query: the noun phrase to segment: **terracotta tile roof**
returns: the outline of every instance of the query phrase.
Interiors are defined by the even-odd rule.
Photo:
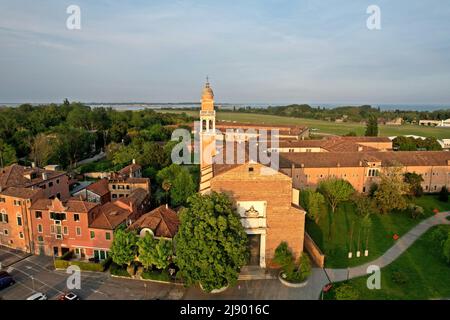
[[[112,202],[109,202],[99,207],[92,221],[90,221],[89,226],[91,228],[98,229],[102,229],[113,230],[123,223],[127,221],[127,219],[134,213],[129,210],[120,207],[116,205]]]
[[[124,175],[129,175],[131,171],[132,172],[135,172],[142,169],[142,166],[138,164],[133,163],[125,167],[118,171],[119,174]]]
[[[0,195],[8,196],[13,197],[24,199],[30,199],[37,195],[37,194],[41,192],[41,189],[21,188],[14,187],[10,187],[0,193]]]
[[[138,184],[137,183],[141,184],[146,183],[150,183],[150,179],[148,178],[128,178],[127,177],[126,182],[130,183],[134,183]]]
[[[148,228],[152,230],[155,237],[173,238],[176,234],[180,225],[180,221],[176,213],[171,209],[164,205],[155,209],[150,212],[143,215],[135,222],[128,228],[131,230],[140,230],[144,228]]]
[[[90,185],[86,188],[87,190],[96,194],[101,197],[102,196],[103,196],[110,192],[108,186],[108,179],[104,178]]]
[[[64,207],[66,212],[87,213],[93,209],[98,206],[98,204],[80,200],[75,198],[72,198],[62,203],[63,207]],[[49,210],[54,202],[59,202],[59,199],[46,199],[42,198],[37,200],[31,207],[32,210]]]
[[[116,200],[114,201],[117,202],[121,202],[127,205],[131,205],[135,208],[139,207],[145,200],[148,196],[149,195],[147,191],[141,188],[139,188],[134,190],[130,193],[128,197],[123,197]]]
[[[42,176],[44,172],[47,176],[47,179],[51,179],[65,174],[64,172],[58,171],[46,170],[39,168],[26,167],[16,164],[14,164],[4,168],[0,170],[0,186],[4,189],[10,187],[29,187],[36,184],[40,183],[44,181]]]
[[[450,152],[442,151],[389,151],[385,152],[334,152],[312,153],[280,153],[280,168],[291,168],[293,163],[297,167],[303,166],[309,168],[336,167],[352,167],[367,166],[366,162],[381,162],[381,166],[391,166],[395,164],[400,164],[404,166],[448,166],[450,159]]]

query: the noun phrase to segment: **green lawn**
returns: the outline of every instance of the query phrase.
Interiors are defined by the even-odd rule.
[[[400,212],[394,212],[386,215],[376,214],[371,214],[372,226],[368,231],[361,227],[361,223],[362,217],[358,216],[355,211],[354,205],[350,203],[345,203],[337,209],[334,215],[329,211],[325,209],[318,224],[307,219],[306,226],[307,231],[326,255],[325,263],[326,267],[339,268],[350,267],[360,265],[373,260],[380,256],[395,243],[394,235],[402,236],[422,220],[418,219],[412,219],[408,214]],[[436,196],[427,195],[413,201],[424,207],[427,217],[433,214],[433,210],[437,208],[441,211],[445,211],[450,210],[450,203],[445,203],[439,202]],[[356,253],[358,246],[362,253],[367,247],[369,254],[366,258],[361,253],[361,257],[357,258]],[[353,253],[353,259],[348,259],[348,253],[351,249]]]
[[[298,118],[258,114],[254,114],[233,112],[224,112],[218,111],[217,116],[218,120],[266,124],[281,125],[295,125],[306,126],[312,129],[318,129],[317,133],[324,133],[340,135],[346,134],[351,131],[355,132],[359,135],[364,135],[365,129],[365,125],[358,123],[338,123],[319,120]],[[418,135],[427,137],[446,138],[450,137],[450,128],[423,127],[416,125],[388,126],[386,125],[379,125],[380,136],[414,135]],[[194,117],[198,117],[199,112],[191,110],[184,111],[176,110],[160,110],[160,112],[171,113],[179,113],[184,112],[189,115]]]
[[[341,286],[345,283],[350,285],[358,292],[359,298],[363,300],[392,300],[431,299],[450,298],[450,265],[446,263],[441,253],[441,249],[439,245],[431,236],[432,232],[437,228],[442,228],[450,233],[450,226],[445,226],[438,226],[429,230],[419,239],[404,253],[396,260],[391,264],[381,270],[381,290],[369,290],[366,285],[368,276],[357,278],[343,283],[335,284],[331,291],[324,296],[325,299],[335,299],[335,289]]]

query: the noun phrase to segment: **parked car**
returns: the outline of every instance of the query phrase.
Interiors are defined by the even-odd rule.
[[[0,273],[0,290],[1,290],[14,284],[15,284],[15,280],[13,278],[8,272],[2,271]]]
[[[58,300],[65,301],[67,301],[80,300],[79,295],[78,297],[75,293],[71,292],[68,292],[70,293],[66,293],[60,296]]]
[[[27,300],[48,300],[47,296],[43,293],[38,292],[34,294],[27,298]]]

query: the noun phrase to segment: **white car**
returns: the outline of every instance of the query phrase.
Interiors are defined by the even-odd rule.
[[[27,300],[48,300],[47,296],[43,293],[38,292],[34,294],[27,298]]]

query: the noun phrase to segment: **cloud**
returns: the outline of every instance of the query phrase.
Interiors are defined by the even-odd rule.
[[[70,95],[77,100],[94,101],[197,101],[200,87],[206,74],[211,74],[218,100],[229,102],[309,102],[313,101],[404,102],[426,101],[430,103],[450,102],[450,93],[442,85],[450,80],[449,44],[450,36],[450,23],[447,18],[450,11],[449,1],[437,1],[438,9],[420,1],[377,1],[382,9],[382,31],[376,32],[368,31],[365,26],[367,2],[345,3],[336,0],[320,1],[256,1],[129,1],[78,1],[82,14],[82,31],[70,31],[65,28],[66,8],[72,1],[0,1],[0,41],[2,45],[0,69],[9,76],[0,78],[0,101],[47,101]],[[29,79],[41,79],[39,84]]]

